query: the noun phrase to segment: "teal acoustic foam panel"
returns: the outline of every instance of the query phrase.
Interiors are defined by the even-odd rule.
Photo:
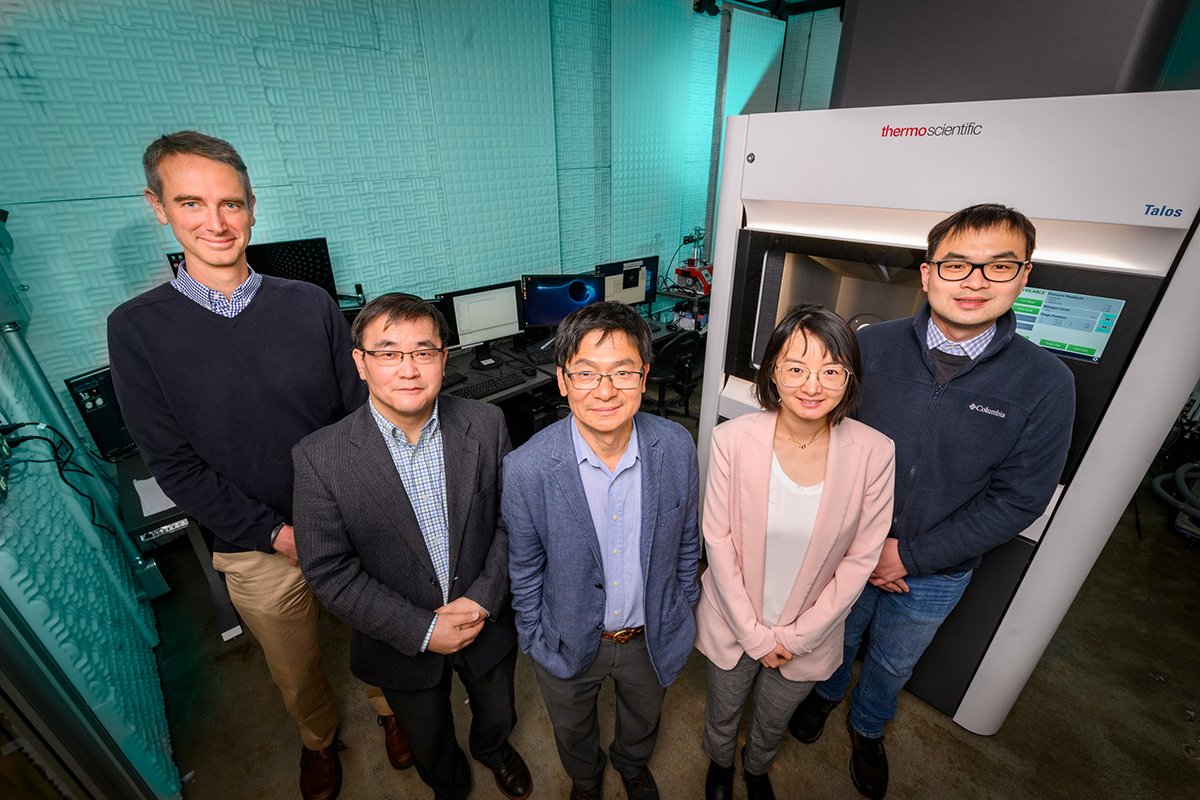
[[[23,461],[12,466],[9,494],[0,510],[0,592],[19,613],[39,644],[135,770],[159,798],[178,798],[181,778],[172,760],[164,703],[154,652],[154,618],[148,603],[138,599],[137,583],[126,559],[112,534],[93,526],[81,501],[64,485],[54,465],[25,461],[51,458],[50,448],[42,442],[27,442],[15,448],[13,458]],[[0,414],[16,421],[38,419],[37,408],[11,357],[0,356]],[[24,428],[21,433],[39,433],[36,428]]]

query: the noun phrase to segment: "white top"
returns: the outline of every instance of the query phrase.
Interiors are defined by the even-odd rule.
[[[774,627],[793,588],[808,549],[823,489],[823,481],[811,487],[801,486],[789,479],[773,452],[767,517],[762,622],[766,627]]]

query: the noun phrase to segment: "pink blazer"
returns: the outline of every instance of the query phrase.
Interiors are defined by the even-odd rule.
[[[886,436],[850,418],[831,428],[824,486],[810,545],[777,625],[770,629],[761,624],[769,484],[776,413],[760,412],[729,420],[714,429],[702,523],[708,563],[696,612],[698,649],[721,669],[732,669],[744,652],[756,659],[766,656],[778,641],[796,656],[781,668],[782,676],[798,682],[827,679],[842,661],[844,622],[877,563],[891,523],[894,474],[894,445]]]

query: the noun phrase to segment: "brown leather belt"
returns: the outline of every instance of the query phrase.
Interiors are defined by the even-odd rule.
[[[634,639],[643,634],[645,629],[643,625],[635,628],[627,628],[612,632],[604,631],[601,635],[603,639],[607,639],[619,643],[625,643]]]

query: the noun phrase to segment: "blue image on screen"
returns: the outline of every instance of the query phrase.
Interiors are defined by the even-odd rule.
[[[578,309],[603,299],[604,285],[602,276],[588,275],[526,275],[521,278],[524,301],[525,321],[527,326],[553,326],[558,324],[567,316]]]

